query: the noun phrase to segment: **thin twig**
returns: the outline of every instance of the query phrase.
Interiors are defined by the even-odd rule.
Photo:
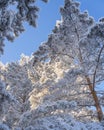
[[[93,79],[93,91],[95,87],[95,85],[96,75],[99,64],[101,54],[104,48],[104,45],[103,45],[100,50],[98,55],[97,64],[95,68]]]

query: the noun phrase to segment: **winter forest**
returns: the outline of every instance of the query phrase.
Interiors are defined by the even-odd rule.
[[[32,53],[32,55],[30,56],[21,55],[21,59],[19,61],[6,64],[5,65],[0,61],[0,130],[104,130],[104,65],[104,18],[102,18],[97,22],[95,22],[94,18],[88,15],[88,12],[80,12],[80,3],[74,0],[64,0],[64,4],[62,8],[60,6],[61,20],[57,22],[51,33],[48,37],[47,41],[40,45],[37,51]],[[12,41],[21,34],[24,30],[23,22],[28,22],[31,26],[36,27],[37,14],[40,8],[35,5],[36,0],[0,0],[0,55],[5,54],[4,47],[6,39]],[[11,10],[9,6],[13,5],[16,9],[16,11]],[[47,4],[48,0],[41,0]]]

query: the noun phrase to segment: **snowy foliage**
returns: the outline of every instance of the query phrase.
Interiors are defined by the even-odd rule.
[[[25,21],[29,23],[31,25],[35,27],[36,27],[37,11],[38,13],[39,9],[36,5],[36,0],[7,0],[9,1],[5,0],[0,0],[0,53],[3,53],[3,49],[4,43],[5,38],[10,41],[13,41],[17,36],[24,31],[24,27],[23,24]],[[47,0],[43,0],[41,1],[48,2],[48,0]]]
[[[30,115],[29,113],[25,115],[24,114],[25,118],[24,119],[26,120],[22,120],[20,123],[23,129],[30,130],[28,129],[35,130],[45,130],[43,129],[48,130],[96,130],[100,129],[98,130],[103,130],[103,127],[96,123],[84,124],[73,119],[70,115],[64,114],[58,114],[54,115],[46,116],[32,120],[31,120],[32,116],[36,115],[34,114],[36,113],[32,112],[33,115]],[[27,121],[29,124],[26,124]],[[30,120],[29,123],[28,120],[29,120]]]
[[[42,44],[39,48],[32,56],[28,56],[22,55],[20,61],[4,65],[0,62],[0,78],[2,82],[0,82],[0,103],[2,111],[0,111],[0,128],[6,130],[10,129],[11,130],[63,130],[103,130],[104,128],[102,114],[99,118],[99,113],[96,108],[100,106],[104,107],[104,91],[97,91],[99,86],[103,82],[104,72],[104,49],[103,31],[104,25],[103,20],[101,20],[97,23],[90,17],[87,12],[81,13],[79,9],[79,3],[72,0],[65,0],[65,5],[60,10],[62,17],[61,21],[57,21],[57,22],[52,34],[50,34],[48,40]],[[98,98],[98,105],[96,102],[95,97]],[[26,15],[22,17],[26,19]],[[33,0],[28,2],[34,2]],[[102,122],[97,122],[100,120]],[[42,1],[47,2],[46,0]]]
[[[0,122],[0,130],[10,130],[8,126],[4,124],[1,124]]]

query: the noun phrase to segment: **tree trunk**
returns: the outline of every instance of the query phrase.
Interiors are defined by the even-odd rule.
[[[103,118],[103,114],[102,109],[99,102],[98,97],[95,90],[94,90],[89,77],[86,76],[85,78],[87,82],[92,95],[93,99],[95,103],[95,105],[97,112],[99,121],[101,121]]]
[[[85,78],[88,84],[90,92],[91,92],[93,99],[95,103],[96,110],[98,115],[98,119],[100,122],[103,118],[103,114],[102,109],[99,102],[98,97],[95,90],[94,91],[94,87],[91,83],[91,81],[89,77],[87,76],[85,76]],[[83,61],[82,55],[80,47],[79,48],[79,59],[82,66],[83,66]],[[75,31],[79,42],[79,36],[78,31],[76,26],[75,27]],[[102,51],[104,47],[104,46],[103,46],[100,51],[98,58],[98,63],[99,61],[99,59]],[[85,67],[83,67],[83,68],[84,68]],[[95,71],[95,73],[96,73],[96,72]]]

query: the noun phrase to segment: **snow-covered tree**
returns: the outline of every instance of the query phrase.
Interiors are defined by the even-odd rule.
[[[38,51],[34,53],[34,61],[33,65],[40,60],[46,62],[50,59],[50,63],[54,61],[59,61],[63,62],[65,68],[67,65],[69,72],[69,79],[70,85],[77,93],[78,95],[78,91],[82,90],[87,92],[88,93],[87,98],[90,95],[94,102],[90,101],[93,104],[90,106],[95,106],[98,116],[100,122],[103,118],[103,114],[99,99],[96,91],[96,87],[98,87],[98,84],[101,84],[103,80],[104,74],[103,70],[104,58],[104,37],[103,39],[104,31],[104,24],[103,19],[99,20],[99,22],[94,22],[93,18],[89,16],[87,12],[81,13],[79,9],[79,3],[72,0],[65,0],[65,6],[60,10],[62,17],[61,21],[58,21],[54,30],[53,29],[53,34],[50,35],[47,42],[40,46],[39,50]],[[84,100],[83,97],[82,95],[82,100]]]
[[[24,27],[23,24],[24,22],[28,22],[31,26],[36,27],[37,11],[38,13],[39,9],[36,5],[36,0],[7,0],[9,1],[5,0],[1,0],[0,3],[0,53],[3,53],[4,40],[6,39],[10,41],[13,41],[17,36],[24,31]],[[46,2],[49,0],[43,0],[42,1]]]
[[[104,130],[103,121],[103,113],[102,108],[104,105],[103,98],[104,100],[104,91],[100,91],[99,87],[103,83],[104,71],[103,65],[104,63],[104,50],[103,30],[104,26],[103,19],[96,23],[93,18],[89,16],[87,12],[81,13],[79,9],[79,3],[72,0],[65,0],[65,5],[60,10],[62,17],[60,21],[57,21],[56,25],[53,31],[49,36],[48,40],[42,44],[36,52],[30,57],[22,55],[20,61],[4,65],[0,62],[0,79],[5,82],[4,87],[1,87],[0,100],[3,112],[0,113],[0,129],[29,130],[80,130]],[[3,85],[0,81],[0,85],[3,86]]]
[[[9,129],[7,126],[8,126],[11,127],[12,127],[13,122],[15,122],[16,121],[18,116],[16,115],[19,115],[16,110],[16,107],[18,107],[18,103],[13,95],[10,94],[12,93],[9,93],[6,89],[6,87],[5,82],[4,84],[1,80],[0,82],[0,129]],[[8,125],[6,126],[6,123]]]

